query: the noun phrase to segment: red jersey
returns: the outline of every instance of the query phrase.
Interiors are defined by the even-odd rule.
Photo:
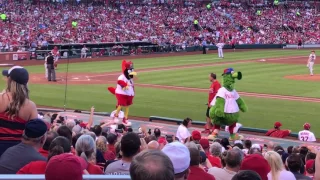
[[[270,129],[266,134],[266,136],[281,138],[283,138],[289,135],[290,133],[290,131],[288,130],[282,130]]]
[[[209,91],[208,106],[209,107],[211,102],[214,98],[216,95],[218,91],[221,87],[220,83],[218,82],[220,81],[215,80],[211,85]]]

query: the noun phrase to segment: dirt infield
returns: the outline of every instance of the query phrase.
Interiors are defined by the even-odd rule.
[[[320,75],[318,74],[311,76],[307,74],[303,75],[297,75],[285,76],[285,78],[294,80],[307,81],[320,81]]]
[[[268,60],[269,59],[261,60],[259,61],[262,62],[270,63],[283,64],[306,64],[307,62],[307,57],[300,56],[298,57],[288,57],[284,59],[280,59],[272,61]]]

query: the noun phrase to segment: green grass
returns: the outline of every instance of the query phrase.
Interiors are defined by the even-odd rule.
[[[320,97],[319,92],[320,87],[317,83],[303,82],[283,79],[283,75],[308,73],[305,66],[295,65],[272,64],[252,62],[253,63],[236,63],[231,66],[237,70],[241,70],[244,75],[244,79],[237,82],[236,87],[238,91],[245,91],[302,96]],[[207,93],[203,93],[187,91],[179,91],[149,88],[136,87],[136,96],[134,100],[134,104],[130,110],[130,115],[141,116],[147,117],[152,115],[179,118],[191,117],[196,120],[204,121],[207,97]],[[320,122],[316,121],[314,117],[319,117],[320,103],[316,103],[268,99],[248,97],[243,97],[249,106],[249,112],[242,114],[240,121],[244,126],[260,128],[271,128],[274,121],[280,121],[284,124],[284,128],[289,128],[297,132],[305,121],[309,121],[313,127],[319,126]],[[224,61],[251,60],[263,58],[268,58],[290,56],[305,56],[310,52],[304,50],[300,51],[292,50],[266,50],[261,51],[226,53],[224,60],[217,59],[217,54],[183,56],[179,57],[147,58],[133,60],[137,73],[140,69],[158,67],[166,67],[189,64],[200,64]],[[180,86],[204,88],[208,88],[209,84],[207,75],[211,72],[216,72],[219,76],[226,67],[225,65],[215,65],[211,67],[207,67],[157,72],[139,73],[139,79],[138,83],[143,83],[162,84]],[[111,112],[115,108],[116,102],[116,98],[106,90],[107,84],[103,85],[68,85],[66,108],[81,109],[89,110],[93,104],[97,111]],[[31,98],[38,105],[58,107],[63,107],[65,94],[65,85],[44,85],[30,84]],[[106,61],[104,62],[74,63],[69,65],[69,72],[119,72],[121,69],[121,61]],[[44,73],[44,67],[43,66],[28,66],[29,73]],[[60,64],[58,72],[66,71],[67,64]],[[4,81],[0,80],[0,87],[5,87]],[[319,138],[320,134],[316,134]]]
[[[291,129],[296,132],[301,129],[302,125],[308,121],[314,127],[320,126],[320,122],[314,117],[320,117],[320,103],[301,102],[249,97],[243,97],[249,108],[248,113],[241,113],[240,120],[243,126],[270,129],[275,121],[281,121],[285,128]],[[130,109],[130,115],[148,117],[152,115],[177,118],[182,118],[189,117],[195,120],[205,121],[205,104],[207,100],[207,93],[168,90],[136,87],[137,94],[134,100],[134,104]],[[105,90],[106,86],[98,85],[82,86],[76,85],[68,87],[68,100],[67,107],[77,109],[85,109],[89,110],[93,104],[97,111],[111,112],[115,108],[116,98]],[[64,97],[64,86],[32,85],[31,88],[33,90],[31,98],[39,105],[48,105],[58,107],[63,107]],[[40,92],[34,90],[42,88]],[[319,138],[320,134],[316,132]]]
[[[225,58],[222,60],[217,57],[217,54],[211,54],[203,55],[201,54],[197,55],[179,56],[171,57],[151,58],[145,57],[147,58],[133,60],[136,70],[139,71],[139,69],[159,67],[167,67],[180,65],[193,64],[200,64],[225,61],[224,62],[230,61],[245,60],[251,60],[263,58],[269,58],[291,56],[299,56],[308,54],[309,51],[303,50],[299,51],[293,50],[266,50],[262,51],[257,51],[235,52],[225,53]],[[121,71],[121,61],[105,61],[103,62],[97,62],[75,63],[69,63],[69,72],[108,72]],[[30,72],[39,73],[43,73],[44,69],[43,65],[38,66],[30,66],[26,67]],[[65,64],[59,64],[59,72],[66,71],[67,65]],[[66,61],[65,59],[60,61]],[[70,61],[72,62],[72,58]]]
[[[278,64],[274,64],[262,62],[254,62],[250,63],[236,63],[231,66],[236,70],[243,72],[243,79],[236,82],[236,89],[239,91],[273,94],[290,95],[295,96],[316,97],[320,97],[320,84],[309,81],[298,81],[285,78],[283,76],[299,74],[309,74],[308,69],[303,65]],[[140,73],[139,80],[137,83],[166,85],[201,88],[208,88],[210,84],[208,81],[208,76],[211,71],[217,73],[219,80],[222,81],[221,75],[223,71],[228,66],[224,65],[216,65],[211,67],[201,67],[185,69],[160,71],[152,72],[144,72]]]

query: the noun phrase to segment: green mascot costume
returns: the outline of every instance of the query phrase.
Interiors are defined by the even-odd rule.
[[[235,80],[238,79],[238,80],[242,79],[242,72],[235,72],[232,67],[227,69],[225,69],[222,75],[223,77],[223,85],[218,91],[215,97],[212,101],[209,115],[212,120],[214,127],[213,136],[217,136],[219,132],[221,125],[225,125],[229,126],[230,138],[235,141],[235,137],[234,128],[239,118],[239,111],[245,112],[247,111],[247,107],[245,103],[234,88]]]

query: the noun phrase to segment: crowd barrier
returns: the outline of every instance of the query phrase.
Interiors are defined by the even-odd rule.
[[[129,180],[131,179],[129,175],[83,175],[83,180]],[[45,175],[0,175],[0,180],[45,180]]]
[[[320,44],[304,44],[303,43],[302,48],[320,48]],[[283,47],[286,49],[297,49],[298,47],[298,45],[296,45],[290,44],[292,45],[287,45]]]

